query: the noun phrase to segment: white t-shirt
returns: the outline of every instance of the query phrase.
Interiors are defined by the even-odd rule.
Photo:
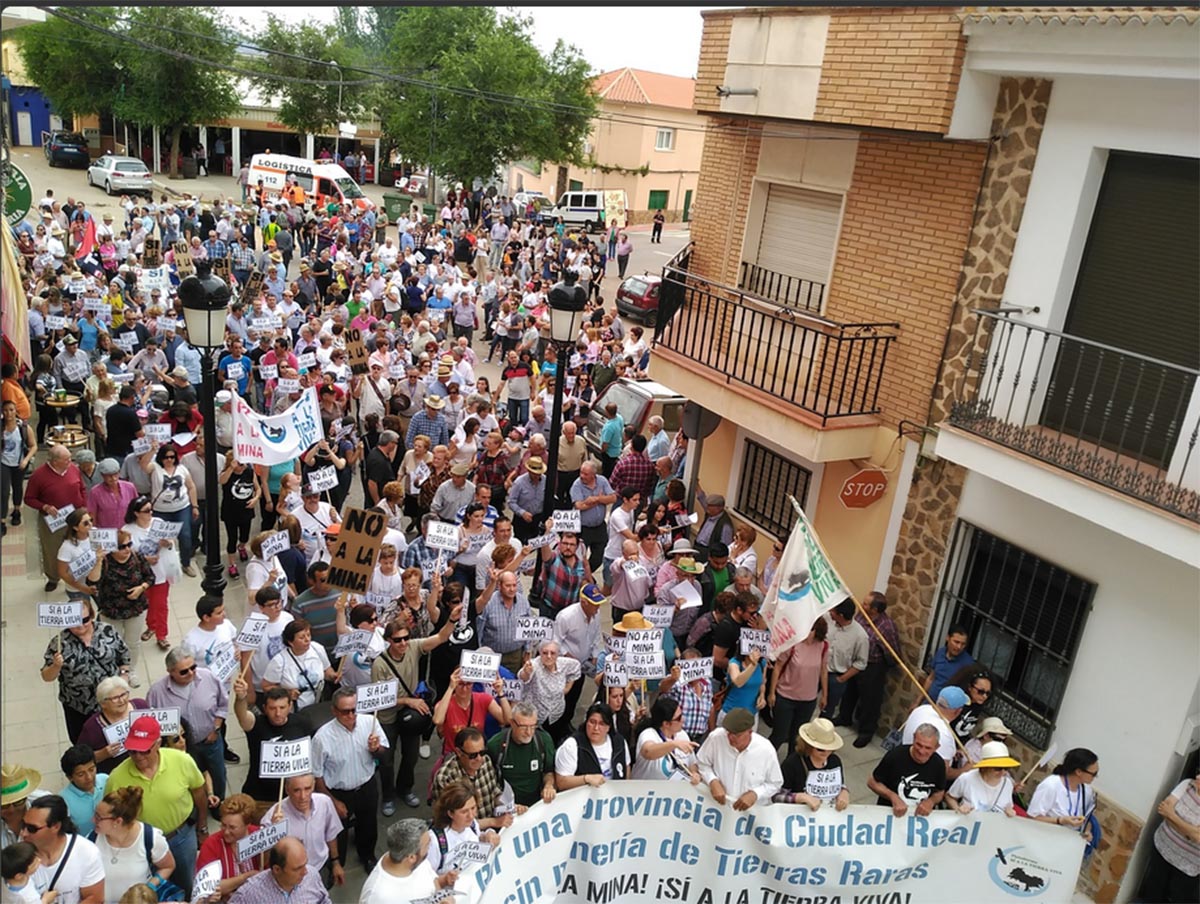
[[[289,612],[281,612],[275,622],[269,622],[258,647],[251,659],[251,676],[255,690],[261,690],[263,676],[270,662],[284,647],[282,636],[283,631],[294,618]],[[256,609],[257,614],[263,614]]]
[[[439,876],[448,871],[452,862],[452,852],[460,845],[470,842],[478,842],[480,838],[477,824],[473,823],[461,832],[456,831],[451,827],[445,827],[444,832],[447,848],[445,855],[442,855],[435,832],[431,829],[428,833],[430,841],[425,861]]]
[[[634,513],[626,510],[620,505],[613,507],[608,520],[608,541],[603,554],[604,558],[614,560],[622,557],[622,547],[625,537],[621,531],[632,530],[634,522]]]
[[[36,904],[40,904],[41,899],[32,879],[29,879],[24,886],[18,889],[12,889],[7,882],[0,886],[0,904]]]
[[[358,899],[358,904],[405,904],[434,894],[437,876],[427,860],[422,861],[415,867],[410,875],[405,877],[395,877],[384,870],[382,857],[364,884]]]
[[[912,743],[917,728],[926,723],[933,725],[938,730],[939,738],[938,753],[948,765],[953,761],[956,750],[954,735],[949,726],[932,705],[924,704],[915,709],[905,722],[902,732],[902,743],[907,745]]]
[[[1087,815],[1095,806],[1095,795],[1091,788],[1081,783],[1074,793],[1070,792],[1065,779],[1058,775],[1050,775],[1041,781],[1035,790],[1027,811],[1030,816],[1078,817]]]
[[[312,642],[309,649],[302,654],[295,655],[286,646],[270,660],[262,676],[264,682],[279,684],[288,689],[298,689],[300,694],[296,701],[296,709],[302,709],[315,703],[319,697],[324,680],[325,670],[331,666],[323,645]]]
[[[105,874],[106,901],[116,898],[131,886],[144,883],[150,878],[151,872],[146,860],[143,836],[139,827],[139,833],[132,845],[122,848],[114,847],[106,836],[98,834],[95,844],[100,855]],[[151,858],[157,864],[169,853],[169,846],[162,831],[152,826],[152,839]]]
[[[252,594],[266,584],[271,571],[275,571],[277,576],[273,585],[280,591],[282,604],[285,610],[288,606],[288,594],[287,577],[277,557],[273,556],[269,563],[256,559],[252,559],[247,563],[243,577],[248,593]]]
[[[58,893],[55,904],[77,904],[80,900],[80,889],[105,880],[105,873],[101,856],[95,844],[83,837],[75,836],[74,846],[55,885],[55,889]],[[33,882],[39,895],[48,890],[62,857],[58,861],[48,864],[43,863],[33,875]],[[67,835],[65,840],[69,846],[71,836]],[[64,857],[67,849],[65,845],[63,851]]]
[[[556,754],[555,761],[555,773],[566,776],[575,776],[578,763],[578,743],[576,738],[572,736],[562,743]],[[601,773],[606,780],[613,780],[612,769],[612,731],[600,747],[591,745],[600,765]],[[628,749],[622,737],[621,744],[625,746],[625,762],[628,763]]]
[[[971,769],[959,775],[949,790],[949,795],[961,801],[969,802],[976,812],[1003,812],[1012,805],[1013,780],[1007,775],[1002,776],[1000,782],[994,786],[984,783],[979,769]]]
[[[192,652],[198,664],[206,667],[211,665],[214,656],[222,649],[227,647],[232,648],[234,640],[237,634],[237,630],[232,623],[227,620],[216,626],[212,631],[207,631],[198,626],[190,630],[185,637],[183,646]]]
[[[661,744],[664,740],[657,729],[647,728],[641,732],[636,741],[638,752],[637,760],[631,768],[630,779],[690,781],[688,767],[696,761],[694,753],[685,754],[678,750],[671,750],[665,755],[656,759],[649,759],[644,752],[645,744]],[[681,729],[669,740],[691,740],[686,732]]]

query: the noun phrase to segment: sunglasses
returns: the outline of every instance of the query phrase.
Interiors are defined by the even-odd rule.
[[[132,541],[127,543],[119,543],[116,549],[120,550],[129,549],[133,547]]]
[[[22,822],[21,826],[23,830],[31,834],[37,833],[48,826],[45,825],[37,826],[24,822]]]
[[[469,753],[459,747],[458,752],[468,759],[473,760],[479,759],[487,755],[486,750],[483,750]]]
[[[971,690],[980,695],[987,697],[991,695],[992,691],[989,689],[984,689],[976,687],[971,687]]]
[[[82,617],[81,625],[85,625],[92,622],[94,617],[93,615],[86,615]]]
[[[153,511],[152,507],[147,507],[145,508],[141,508],[137,510],[138,515],[139,514],[152,513]]]
[[[198,667],[195,665],[185,668],[181,668],[177,670],[178,674],[182,676],[192,673],[196,671]]]
[[[334,707],[334,712],[338,715],[347,715],[356,713],[356,709],[354,708],[345,709],[345,708]]]
[[[404,635],[400,636],[393,636],[388,638],[389,642],[394,643],[406,643],[410,641],[410,635]]]

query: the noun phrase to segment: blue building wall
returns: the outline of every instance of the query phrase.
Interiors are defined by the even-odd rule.
[[[18,143],[19,135],[17,124],[18,112],[30,112],[32,145],[41,146],[41,132],[50,130],[50,118],[51,110],[49,102],[38,88],[30,86],[14,86],[9,90],[9,106],[11,118],[9,125],[10,140],[14,146]]]

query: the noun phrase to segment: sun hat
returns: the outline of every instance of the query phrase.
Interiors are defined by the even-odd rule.
[[[681,538],[676,540],[672,546],[671,550],[667,553],[668,557],[683,555],[695,556],[697,552],[686,539]]]
[[[451,471],[452,476],[467,476],[470,472],[470,464],[462,462],[452,466]]]
[[[610,598],[603,593],[595,583],[584,584],[580,591],[579,597],[581,602],[586,602],[595,606],[601,606],[609,602]]]
[[[161,728],[159,722],[152,716],[142,716],[133,721],[124,743],[127,750],[134,752],[148,752],[161,737]]]
[[[424,398],[425,404],[431,408],[438,410],[443,409],[445,402],[441,397],[433,394],[426,394]]]
[[[531,456],[526,463],[526,470],[534,474],[543,474],[546,470],[546,466],[543,460],[538,456]]]
[[[1004,724],[1001,718],[994,716],[990,716],[983,719],[976,731],[975,737],[981,737],[985,734],[1002,735],[1006,737],[1011,735],[1012,731]]]
[[[696,561],[694,557],[690,556],[681,556],[675,563],[676,570],[687,574],[699,575],[704,571],[704,563]]]
[[[969,702],[966,692],[957,686],[950,686],[942,689],[937,698],[937,702],[951,709],[960,709],[966,706]]]
[[[215,396],[215,401],[219,404],[224,404],[232,400],[232,393],[227,390],[219,390]]]
[[[654,625],[646,619],[642,613],[637,611],[631,611],[625,613],[619,622],[613,624],[613,633],[624,633],[631,630],[646,630],[653,629]]]
[[[17,764],[3,764],[0,768],[0,805],[6,806],[26,800],[31,792],[36,790],[42,779],[41,774],[37,771]]]
[[[723,721],[721,727],[725,729],[727,733],[734,734],[743,732],[752,729],[755,723],[755,717],[750,711],[744,708],[734,708],[728,712]]]
[[[798,733],[800,738],[813,748],[829,751],[833,751],[841,748],[844,742],[841,736],[837,733],[833,722],[825,718],[817,718],[799,727]]]
[[[1017,767],[1021,764],[1011,756],[1005,743],[1000,741],[990,741],[981,746],[981,760],[975,764],[977,768],[1010,768]]]
[[[188,372],[186,367],[182,365],[178,365],[172,370],[171,375],[174,377],[184,379],[188,379]]]

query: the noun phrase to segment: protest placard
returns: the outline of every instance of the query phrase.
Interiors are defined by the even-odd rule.
[[[630,682],[630,677],[623,662],[610,656],[605,662],[603,681],[605,687],[626,687]]]
[[[503,688],[502,693],[513,703],[521,701],[523,694],[524,685],[519,678],[502,678]],[[491,690],[493,697],[497,696],[496,690],[492,686]]]
[[[345,634],[339,635],[337,643],[333,651],[333,656],[337,658],[342,656],[366,652],[369,648],[374,635],[373,631],[360,629],[351,631]]]
[[[66,329],[68,322],[66,316],[48,315],[44,319],[46,328],[52,330]]]
[[[472,865],[486,862],[494,849],[492,845],[486,842],[467,841],[457,844],[449,855],[448,863],[450,869],[463,870]]]
[[[262,557],[264,561],[269,562],[271,558],[288,549],[291,547],[289,533],[281,530],[273,533],[262,541],[261,545]]]
[[[604,636],[604,643],[605,649],[609,656],[619,658],[623,656],[626,648],[626,638],[621,635],[613,634]]]
[[[48,530],[53,534],[65,527],[67,518],[75,509],[74,504],[67,504],[57,510],[57,515],[43,515]]]
[[[113,551],[117,548],[118,542],[118,529],[114,528],[109,529],[99,528],[92,528],[88,538],[92,547],[103,552]]]
[[[273,380],[278,379],[278,366],[275,364],[260,364],[259,369],[260,375],[264,381]]]
[[[237,656],[232,646],[226,645],[216,649],[212,654],[208,667],[220,683],[224,683],[236,672],[240,664]]]
[[[547,533],[531,538],[525,545],[525,549],[530,550],[536,550],[548,545],[555,545],[558,540],[557,535],[553,533]]]
[[[739,654],[746,655],[757,649],[764,656],[769,653],[770,632],[766,630],[756,630],[744,628],[739,633]]]
[[[285,818],[276,823],[264,820],[264,824],[258,829],[236,843],[236,857],[239,862],[248,860],[270,849],[279,841],[288,835],[288,820]]]
[[[674,664],[680,668],[680,681],[685,682],[713,677],[713,661],[711,656],[692,659],[677,659]]]
[[[159,238],[147,236],[144,241],[142,255],[142,263],[144,268],[155,268],[159,266],[162,258],[162,247]]]
[[[665,676],[665,654],[661,649],[651,653],[626,652],[624,666],[630,679],[658,679]]]
[[[138,456],[150,451],[152,447],[152,441],[147,437],[137,437],[132,440],[131,447],[131,451],[133,455]]]
[[[621,565],[627,580],[632,581],[648,578],[650,574],[645,567],[639,562],[635,560],[625,560]]]
[[[356,328],[347,328],[344,333],[346,346],[347,360],[353,374],[360,375],[367,374],[369,369],[368,362],[368,354],[360,330]]]
[[[626,644],[625,648],[626,656],[630,653],[650,653],[662,650],[663,630],[658,628],[651,629],[631,630],[626,633]]]
[[[315,352],[306,352],[298,356],[298,364],[300,368],[311,370],[317,366],[317,360]]]
[[[555,510],[552,515],[553,522],[552,527],[553,532],[558,533],[574,533],[578,534],[581,530],[581,512],[576,509],[569,509],[565,510]]]
[[[297,393],[301,391],[300,381],[295,378],[282,378],[278,380],[276,391],[283,394]]]
[[[244,305],[248,305],[261,293],[265,278],[263,273],[255,268],[251,273],[244,286],[241,294],[240,299]]]
[[[421,462],[412,473],[411,478],[413,487],[420,488],[432,473],[427,463]]]
[[[359,685],[356,689],[356,712],[361,713],[371,713],[396,706],[398,700],[399,684],[397,678],[373,684]]]
[[[156,539],[173,539],[180,534],[182,526],[182,522],[171,521],[158,517],[154,517],[151,522],[149,533],[150,537]]]
[[[376,508],[370,510],[348,507],[342,514],[342,525],[332,556],[328,582],[334,587],[361,594],[366,592],[373,575],[380,541],[387,528],[386,516]]]
[[[159,724],[163,738],[177,736],[180,731],[180,708],[162,708],[160,709],[136,710],[131,713],[130,718],[131,723],[140,717],[149,715],[155,719]]]
[[[697,512],[689,514],[680,514],[676,515],[675,520],[677,525],[684,527],[696,524],[699,520]]]
[[[118,745],[119,749],[115,755],[119,755],[124,752],[124,741],[131,727],[131,717],[126,718],[116,722],[105,724],[101,726],[105,740],[110,745]]]
[[[388,375],[391,380],[401,380],[405,378],[406,374],[406,366],[403,364],[396,364],[394,363],[389,365],[388,370]]]
[[[218,895],[220,883],[223,877],[223,869],[222,862],[219,858],[210,862],[196,872],[193,882],[192,902],[207,901],[214,896]]]
[[[42,628],[58,629],[83,625],[82,602],[46,602],[38,604],[37,627]]]
[[[263,741],[261,746],[259,778],[285,778],[289,776],[304,774],[311,771],[311,737],[306,737],[288,741]]]
[[[332,465],[323,467],[309,472],[309,484],[312,490],[318,493],[332,489],[338,486],[339,479],[336,467]]]
[[[647,605],[642,608],[643,615],[653,626],[661,628],[668,628],[671,624],[675,614],[675,610],[674,606],[668,605]]]
[[[96,551],[90,546],[69,562],[68,569],[71,575],[75,580],[80,581],[94,568],[97,563],[98,559]]]
[[[460,541],[460,528],[456,525],[438,521],[432,521],[429,525],[426,535],[425,542],[428,547],[454,553],[458,553]]]
[[[517,617],[516,624],[516,639],[520,641],[531,641],[540,644],[553,639],[554,623],[551,619],[533,616]]]
[[[498,674],[501,657],[500,653],[492,653],[476,650],[463,650],[460,659],[461,680],[465,681],[490,683],[494,681]]]
[[[231,264],[228,257],[209,257],[212,273],[220,278],[228,284],[231,280]]]
[[[242,649],[257,650],[265,634],[269,622],[266,616],[256,613],[250,615],[243,624],[235,640],[235,644]]]
[[[171,440],[171,424],[148,423],[143,426],[143,432],[145,437],[161,445],[165,444]]]

